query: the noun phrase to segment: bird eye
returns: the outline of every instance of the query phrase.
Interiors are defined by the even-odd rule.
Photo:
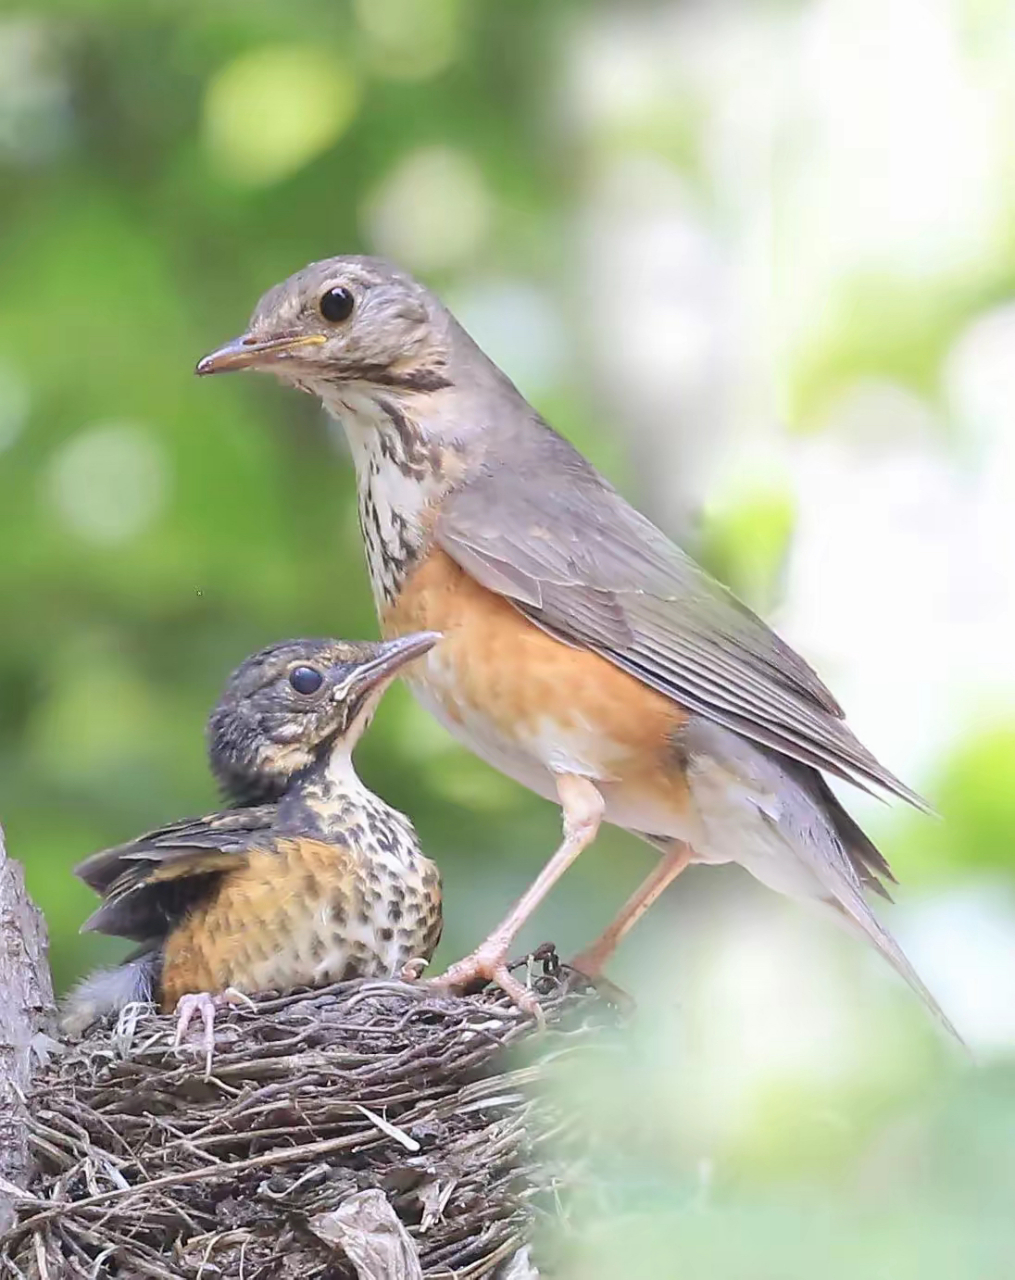
[[[326,320],[332,323],[339,323],[348,319],[354,308],[354,298],[350,290],[344,287],[336,286],[326,291],[322,296],[319,302],[319,308],[322,315]]]
[[[323,682],[323,676],[321,672],[309,666],[297,666],[289,673],[289,681],[293,689],[303,695],[310,695],[318,691]]]

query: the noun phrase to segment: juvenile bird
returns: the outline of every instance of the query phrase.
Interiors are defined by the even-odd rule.
[[[412,960],[428,961],[439,940],[442,921],[438,867],[421,853],[411,822],[365,788],[354,771],[351,755],[388,684],[398,672],[430,650],[440,637],[427,631],[375,643],[299,639],[273,644],[247,659],[233,674],[207,725],[210,765],[233,808],[178,822],[86,859],[75,872],[104,899],[83,927],[141,942],[139,953],[117,968],[87,978],[68,999],[63,1027],[72,1032],[134,1000],[156,1000],[164,1012],[179,1010],[178,1042],[195,1011],[204,1020],[206,1052],[211,1053],[215,1004],[255,992],[398,974]]]
[[[347,255],[312,264],[263,295],[245,334],[200,360],[198,374],[257,368],[318,396],[345,429],[357,471],[360,521],[373,591],[384,635],[438,629],[446,640],[406,674],[415,695],[461,741],[490,763],[563,808],[564,840],[534,883],[478,950],[443,976],[450,985],[491,978],[528,1006],[532,999],[506,971],[506,954],[520,926],[606,820],[643,836],[663,854],[654,870],[577,964],[594,977],[628,929],[689,862],[738,862],[770,888],[824,905],[877,948],[953,1031],[892,937],[877,921],[863,896],[892,878],[887,862],[837,800],[822,773],[886,791],[924,808],[922,800],[877,761],[844,724],[842,709],[812,669],[762,622],[634,508],[533,409],[430,291],[384,260]]]

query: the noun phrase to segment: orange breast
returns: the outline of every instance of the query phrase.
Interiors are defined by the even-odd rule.
[[[468,741],[468,725],[477,717],[506,744],[545,754],[556,734],[563,754],[579,749],[597,753],[601,776],[631,786],[684,790],[682,777],[674,776],[672,736],[687,719],[679,706],[593,652],[563,644],[527,620],[509,601],[482,587],[441,550],[433,550],[409,579],[396,603],[383,614],[382,625],[386,637],[429,628],[443,633],[444,640],[412,670],[411,680],[426,683],[429,693],[440,701],[450,727]]]

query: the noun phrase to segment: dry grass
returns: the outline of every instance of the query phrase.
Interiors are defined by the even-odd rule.
[[[197,1046],[172,1050],[173,1021],[145,1007],[126,1012],[115,1028],[100,1028],[53,1059],[38,1075],[31,1100],[31,1142],[39,1168],[12,1231],[0,1245],[0,1275],[48,1278],[97,1277],[334,1279],[375,1274],[355,1268],[333,1237],[334,1211],[358,1193],[381,1191],[408,1234],[392,1222],[414,1262],[399,1275],[480,1280],[518,1253],[540,1216],[557,1212],[564,1172],[558,1140],[571,1123],[538,1087],[557,1057],[591,1051],[601,1030],[616,1017],[597,996],[548,966],[535,980],[548,1026],[542,1033],[498,991],[458,999],[436,994],[424,984],[356,982],[259,1002],[256,1013],[241,1008],[218,1015],[213,1073],[206,1080]],[[397,1274],[389,1262],[376,1275]]]

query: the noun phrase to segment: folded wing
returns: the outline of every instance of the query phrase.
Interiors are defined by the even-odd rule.
[[[513,468],[491,465],[445,501],[434,531],[438,543],[467,573],[489,589],[510,599],[529,619],[567,643],[588,647],[688,709],[795,759],[839,776],[863,788],[880,787],[923,809],[927,804],[875,759],[845,725],[841,708],[810,667],[765,624],[636,511],[558,436],[547,434],[545,467],[523,478]]]
[[[89,857],[75,869],[75,874],[103,896],[103,902],[81,928],[144,942],[162,938],[174,922],[180,919],[222,873],[244,865],[252,850],[263,846],[270,833],[276,809],[272,804],[215,813],[175,823]]]

